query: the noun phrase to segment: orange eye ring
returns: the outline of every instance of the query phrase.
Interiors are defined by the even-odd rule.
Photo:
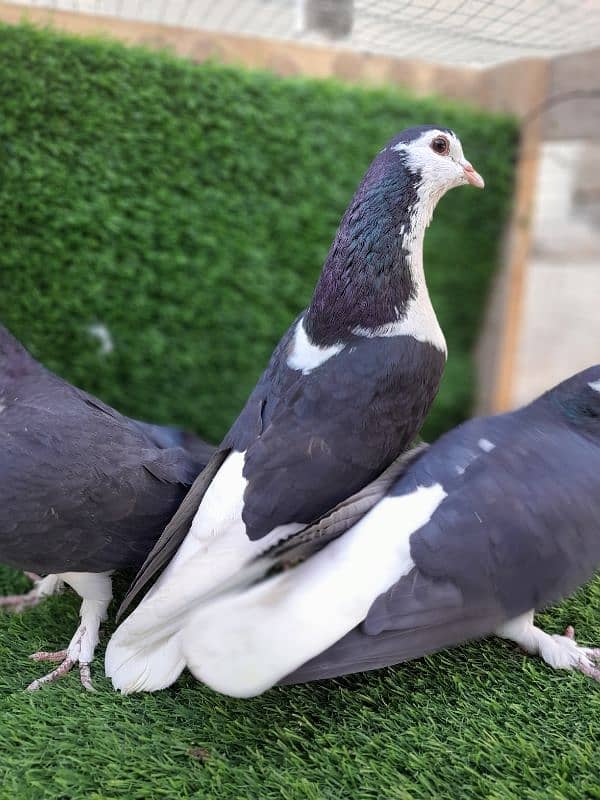
[[[432,150],[437,154],[443,156],[449,154],[450,148],[449,142],[447,138],[442,136],[438,136],[432,140],[431,145]]]

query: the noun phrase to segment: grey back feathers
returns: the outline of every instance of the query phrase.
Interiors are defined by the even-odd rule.
[[[202,467],[212,448],[196,439],[194,446],[199,458],[172,444],[176,429],[164,430],[128,419],[98,399],[78,389],[42,367],[8,331],[0,325],[0,561],[13,567],[44,573],[71,571],[97,572],[140,564]]]

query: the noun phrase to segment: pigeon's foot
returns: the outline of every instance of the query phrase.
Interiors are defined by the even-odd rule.
[[[0,607],[10,611],[19,612],[37,605],[47,597],[57,594],[62,588],[63,582],[58,575],[49,575],[43,578],[33,573],[25,572],[25,575],[34,583],[34,587],[28,592],[22,594],[0,597]]]
[[[60,664],[47,674],[35,680],[27,687],[27,691],[36,691],[46,684],[57,681],[78,665],[82,686],[88,691],[95,691],[92,684],[90,667],[99,638],[100,624],[105,619],[108,606],[112,597],[112,585],[110,573],[62,573],[60,577],[76,591],[82,598],[80,613],[81,622],[66,650],[55,652],[36,652],[30,657],[36,661],[47,661]]]
[[[58,667],[28,685],[27,690],[31,692],[36,691],[46,684],[54,682],[70,672],[75,665],[79,664],[80,679],[83,687],[88,691],[94,692],[91,677],[90,662],[82,660],[82,652],[89,651],[90,641],[86,641],[87,630],[85,625],[81,624],[75,634],[66,650],[51,652],[40,651],[33,654],[29,658],[39,662],[60,662]],[[98,642],[98,638],[99,624],[94,636],[88,638]],[[95,643],[92,648],[92,653],[95,648]]]
[[[591,648],[578,645],[574,637],[574,630],[573,626],[568,626],[562,636],[556,635],[551,636],[553,646],[541,648],[540,653],[545,662],[554,668],[563,669],[569,669],[579,671],[595,680],[600,682],[600,669],[598,665],[600,661],[600,648]]]
[[[585,647],[578,644],[574,637],[574,630],[573,626],[568,626],[563,635],[550,635],[533,624],[533,612],[529,612],[505,624],[496,633],[500,636],[512,640],[528,652],[534,654],[539,654],[548,665],[556,669],[564,669],[578,671],[600,682],[600,648]]]

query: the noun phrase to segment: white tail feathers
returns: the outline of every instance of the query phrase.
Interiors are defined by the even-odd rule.
[[[180,647],[180,636],[176,634],[165,637],[159,641],[146,642],[142,639],[135,638],[129,642],[125,636],[113,637],[109,643],[105,658],[105,668],[107,677],[111,678],[114,688],[125,694],[146,691],[155,691],[168,687],[177,679],[185,667],[186,663]]]
[[[419,487],[409,495],[385,498],[344,535],[297,567],[241,591],[216,597],[190,614],[180,640],[186,664],[194,676],[217,691],[237,697],[250,697],[263,692],[334,643],[365,619],[372,604],[378,596],[415,566],[410,553],[410,535],[427,522],[446,495],[442,487],[435,484],[429,487]],[[377,536],[377,547],[372,546],[375,532]]]

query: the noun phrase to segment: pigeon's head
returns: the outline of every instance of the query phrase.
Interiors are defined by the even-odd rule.
[[[415,179],[415,183],[421,190],[437,199],[449,190],[458,186],[469,184],[478,188],[484,188],[484,180],[465,157],[460,140],[452,130],[432,125],[424,125],[404,130],[393,138],[381,153],[393,170],[393,158],[399,159],[398,167],[406,169]]]
[[[558,404],[561,410],[567,417],[571,423],[587,429],[596,436],[600,437],[600,365],[596,365],[581,372],[562,382],[548,393],[554,402]]]

